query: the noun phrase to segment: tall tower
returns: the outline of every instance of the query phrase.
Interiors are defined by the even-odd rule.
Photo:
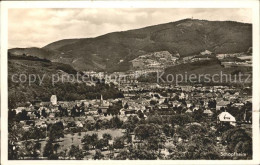
[[[57,96],[56,95],[52,95],[50,99],[50,102],[53,104],[51,105],[56,105],[57,103]]]
[[[103,97],[101,93],[100,104],[103,105]]]

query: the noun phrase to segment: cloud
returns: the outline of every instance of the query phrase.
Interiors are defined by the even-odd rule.
[[[94,37],[115,31],[121,31],[133,29],[164,23],[171,22],[192,17],[196,19],[215,20],[219,20],[221,21],[228,20],[251,23],[252,21],[252,14],[251,9],[228,9],[224,8],[218,9],[191,9],[183,8],[185,9],[163,8],[144,8],[146,9],[138,8],[134,9],[130,8],[115,8],[117,9],[109,8],[101,8],[97,9],[93,8],[81,9],[83,8],[75,9],[64,9],[60,8],[44,9],[32,9],[29,8],[25,9],[9,9],[8,16],[8,26],[9,48],[18,47],[42,47],[52,42],[63,39],[70,38],[83,38]]]

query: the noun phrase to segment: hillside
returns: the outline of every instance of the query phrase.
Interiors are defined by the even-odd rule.
[[[36,56],[43,59],[47,59],[52,60],[57,52],[56,52],[52,50],[45,49],[33,47],[29,48],[17,48],[9,49],[8,52],[10,52],[14,55],[23,55],[23,54],[31,56]]]
[[[9,108],[20,106],[24,106],[28,101],[40,100],[45,101],[50,101],[50,96],[56,94],[59,101],[72,101],[84,99],[88,98],[90,99],[99,98],[102,93],[104,98],[120,97],[120,93],[115,88],[102,84],[98,84],[94,87],[90,87],[83,83],[79,83],[76,79],[73,83],[72,81],[68,82],[65,78],[64,81],[61,81],[61,76],[65,76],[69,74],[76,76],[77,71],[69,65],[65,64],[52,62],[48,60],[30,56],[20,56],[12,55],[10,52],[8,55],[8,104]],[[59,75],[60,81],[53,83],[53,80],[57,80],[57,75]],[[36,81],[33,81],[33,76],[36,76]],[[31,83],[28,81],[31,75]],[[19,82],[19,74],[21,78]]]
[[[213,85],[211,84],[218,85],[241,85],[250,86],[252,82],[252,72],[251,68],[239,67],[226,68],[222,66],[219,60],[215,59],[212,59],[208,61],[198,61],[190,63],[182,64],[166,68],[164,74],[160,73],[152,73],[148,75],[140,77],[138,80],[142,82],[158,82],[159,79],[159,84],[165,83],[163,81],[167,82],[167,75],[169,75],[169,83],[178,84],[194,84],[201,83],[207,85]],[[241,72],[241,80],[246,83],[240,83],[238,75]],[[249,74],[250,78],[247,80]],[[221,74],[222,76],[222,81],[221,78]],[[173,81],[172,79],[173,76]]]
[[[168,51],[172,54],[179,53],[181,57],[193,55],[205,50],[209,50],[215,53],[230,53],[243,52],[252,46],[252,25],[243,23],[228,21],[210,21],[202,20],[186,19],[180,21],[157,25],[128,31],[111,33],[94,38],[72,39],[62,40],[51,43],[38,50],[33,52],[33,55],[43,58],[49,59],[54,62],[58,62],[72,65],[76,70],[91,70],[122,71],[130,69],[131,64],[129,61],[134,59],[139,56],[145,54],[158,51]],[[18,53],[20,54],[30,50],[24,49]],[[11,52],[17,51],[17,49],[12,49]]]

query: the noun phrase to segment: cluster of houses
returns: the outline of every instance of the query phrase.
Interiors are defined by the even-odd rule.
[[[173,66],[178,59],[179,59],[178,55],[173,56],[172,54],[167,51],[159,51],[161,52],[156,52],[144,55],[142,55],[138,57],[131,61],[132,63],[133,68],[138,69],[158,69],[163,68],[167,66]]]
[[[104,100],[101,94],[99,99],[87,100],[63,101],[58,101],[57,96],[56,95],[52,95],[49,102],[43,102],[39,100],[34,100],[25,107],[16,107],[16,113],[22,112],[22,110],[26,110],[28,115],[31,120],[39,120],[39,115],[41,115],[40,120],[44,121],[53,122],[61,111],[61,109],[66,111],[68,117],[75,111],[86,117],[92,116],[99,117],[103,114],[107,114],[107,110],[119,101],[122,103],[122,108],[119,112],[119,115],[124,121],[128,115],[136,115],[142,112],[145,119],[150,110],[165,111],[176,111],[176,109],[182,109],[182,112],[189,113],[193,113],[197,110],[201,109],[208,116],[212,116],[215,111],[219,111],[225,109],[229,105],[240,108],[247,102],[252,102],[252,99],[245,93],[234,87],[222,86],[203,86],[200,84],[194,85],[176,86],[165,84],[138,82],[137,78],[143,75],[153,72],[163,71],[165,66],[176,65],[179,63],[184,63],[205,60],[211,60],[213,53],[208,50],[205,50],[198,55],[186,57],[179,59],[179,54],[175,54],[174,56],[167,51],[156,52],[140,56],[132,61],[134,70],[125,72],[115,72],[108,74],[104,72],[83,72],[89,76],[101,79],[105,79],[105,83],[109,85],[114,84],[123,94],[125,98],[110,99]],[[236,57],[246,61],[249,66],[252,59],[249,51],[248,55],[239,53],[235,54],[219,54],[215,56],[220,60],[230,57]],[[224,112],[219,115],[218,120],[219,123],[226,122],[235,123],[236,119],[228,112]],[[86,86],[94,86],[97,84],[92,81],[87,81]],[[46,117],[42,117],[42,115],[43,111]],[[79,121],[78,125],[82,125]]]
[[[99,99],[87,100],[65,101],[58,101],[57,96],[56,95],[52,95],[49,102],[33,101],[35,102],[30,103],[25,107],[16,107],[16,113],[22,112],[22,110],[26,110],[30,119],[38,121],[38,124],[43,126],[47,123],[55,122],[58,115],[62,110],[66,110],[69,116],[71,116],[73,109],[81,113],[82,121],[90,118],[88,117],[94,117],[101,118],[99,117],[108,118],[112,116],[105,115],[109,108],[120,101],[122,105],[118,115],[123,121],[126,120],[129,115],[134,115],[138,116],[138,113],[142,113],[145,119],[150,110],[165,111],[177,111],[178,108],[184,113],[193,113],[198,110],[203,110],[203,114],[210,117],[214,114],[215,111],[222,111],[230,105],[234,107],[240,108],[248,102],[252,102],[252,98],[245,93],[242,93],[237,89],[233,87],[223,86],[204,86],[200,85],[192,86],[161,86],[155,83],[156,84],[145,85],[141,83],[128,83],[120,86],[119,90],[123,91],[124,95],[124,98],[110,99],[104,100],[102,94]],[[226,111],[219,114],[218,119],[217,118],[218,123],[229,123],[235,126],[236,118]],[[77,121],[77,126],[83,127],[83,122]],[[37,116],[35,112],[39,113],[41,117]],[[47,116],[43,117],[43,110],[46,115]],[[61,116],[58,120],[63,120]]]
[[[24,131],[29,131],[31,127],[37,127],[46,130],[46,137],[48,124],[52,124],[58,122],[62,122],[64,127],[64,132],[71,133],[72,129],[79,130],[83,130],[90,125],[94,129],[98,122],[106,123],[113,118],[113,115],[107,115],[109,108],[115,105],[121,104],[119,111],[117,115],[123,122],[127,121],[129,116],[135,116],[141,119],[140,114],[145,120],[151,111],[156,111],[160,113],[169,112],[177,113],[177,111],[187,114],[194,114],[197,112],[203,113],[201,115],[206,116],[209,121],[215,120],[218,125],[227,125],[237,126],[238,120],[226,110],[230,106],[240,108],[250,101],[252,104],[252,98],[246,93],[241,92],[239,88],[224,86],[204,86],[200,84],[194,85],[180,85],[176,86],[163,84],[160,85],[156,83],[137,83],[132,81],[124,83],[116,87],[125,94],[123,98],[105,99],[100,94],[100,98],[89,100],[59,101],[56,95],[52,95],[49,102],[44,102],[37,100],[27,104],[25,107],[16,107],[16,113],[26,110],[31,122],[25,121],[20,121],[23,125]],[[172,138],[166,137],[165,147],[160,151],[166,155],[170,154],[169,153],[166,146],[183,141],[185,142],[189,139],[183,139],[179,133],[175,132]],[[137,138],[134,132],[130,132],[131,144],[130,144],[124,140],[124,146],[131,145],[137,148],[146,144]],[[60,110],[65,110],[68,115],[66,116],[59,116]],[[72,117],[73,110],[81,114],[76,117]],[[193,122],[189,124],[196,124],[201,125],[201,123]],[[113,144],[114,140],[109,140],[109,144]],[[36,112],[40,114],[40,118],[34,113]],[[251,125],[251,120],[247,122]],[[126,129],[122,129],[123,134]],[[116,154],[120,150],[115,150]],[[46,115],[45,117],[43,114],[43,110]],[[213,115],[217,112],[218,115]],[[214,127],[210,129],[215,129]]]
[[[184,57],[182,59],[180,62],[181,63],[189,63],[199,61],[206,61],[210,60],[213,56],[210,56],[214,54],[210,51],[208,50],[206,50],[201,52],[197,55],[196,55]]]
[[[225,67],[225,68],[238,67],[245,67],[251,69],[252,69],[252,48],[249,48],[247,52],[240,53],[226,54],[217,54],[216,57],[221,61],[221,65]],[[232,59],[233,60],[228,60],[228,59]]]

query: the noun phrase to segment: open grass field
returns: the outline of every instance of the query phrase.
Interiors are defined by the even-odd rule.
[[[112,137],[113,140],[116,136],[117,137],[123,136],[123,129],[104,129],[106,130],[89,131],[85,132],[81,132],[81,134],[79,137],[78,133],[74,134],[75,135],[70,134],[66,134],[65,133],[64,138],[60,138],[59,142],[58,142],[60,145],[60,149],[59,147],[58,152],[64,151],[65,149],[69,150],[71,145],[80,146],[78,147],[82,148],[81,141],[82,138],[87,134],[91,135],[95,133],[99,134],[98,135],[98,138],[101,139],[103,134],[106,133],[110,134]],[[46,144],[46,141],[42,141],[41,144],[41,148],[42,152],[40,153],[43,153],[44,148]],[[90,151],[91,155],[95,153],[94,149],[93,151]],[[106,154],[108,153],[105,153],[110,151],[108,151],[104,151],[101,153]]]

